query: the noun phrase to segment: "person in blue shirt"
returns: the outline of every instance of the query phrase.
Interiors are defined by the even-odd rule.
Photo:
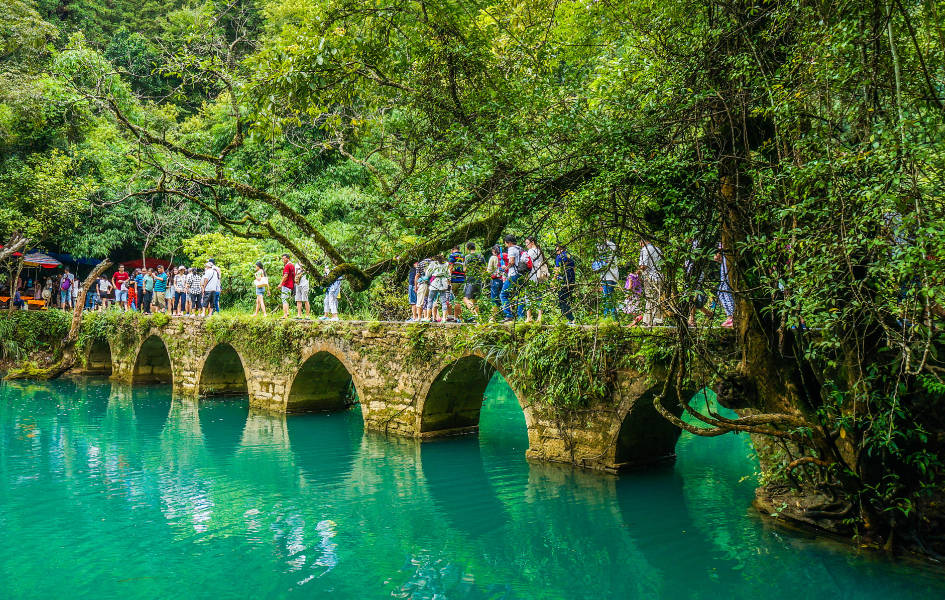
[[[158,265],[157,272],[154,276],[154,292],[153,303],[157,308],[159,312],[165,312],[167,308],[166,297],[167,286],[169,278],[162,265]]]
[[[575,271],[575,263],[568,253],[566,247],[559,245],[556,247],[555,266],[555,274],[559,284],[558,293],[558,304],[562,314],[570,323],[574,323],[574,318],[572,310],[572,302],[573,292],[576,280]]]
[[[417,262],[412,262],[408,274],[407,282],[408,284],[408,300],[411,310],[411,317],[406,321],[409,322],[420,321],[420,309],[417,305],[418,299],[416,289],[417,267]]]
[[[143,283],[144,275],[141,269],[135,269],[134,275],[135,289],[135,294],[137,299],[135,308],[141,304],[144,293]]]

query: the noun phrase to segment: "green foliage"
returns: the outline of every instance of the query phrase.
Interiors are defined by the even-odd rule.
[[[461,353],[478,353],[499,369],[513,385],[528,397],[551,406],[567,409],[583,408],[601,403],[611,396],[617,369],[635,366],[642,370],[646,369],[647,359],[639,352],[641,335],[613,324],[589,328],[567,326],[563,324],[552,327],[539,327],[522,324],[513,328],[488,325],[464,328],[459,332],[466,335],[456,342]]]
[[[239,341],[248,346],[252,346],[257,355],[267,360],[274,368],[286,368],[296,364],[307,330],[303,325],[296,321],[271,318],[253,317],[249,315],[223,312],[214,315],[206,320],[206,327],[217,342],[230,342]]]
[[[58,310],[46,311],[17,311],[0,313],[0,358],[22,361],[34,351],[53,352],[59,351],[59,343],[68,333],[71,321],[71,314]]]

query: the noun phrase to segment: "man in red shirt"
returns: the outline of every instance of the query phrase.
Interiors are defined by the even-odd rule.
[[[130,278],[130,274],[126,272],[123,264],[120,264],[117,271],[112,275],[112,282],[115,292],[115,299],[124,311],[128,309],[128,301],[127,288],[123,289],[122,284]]]
[[[293,293],[295,285],[295,265],[291,262],[288,254],[284,253],[282,259],[284,264],[283,273],[283,277],[281,283],[281,298],[283,310],[283,318],[286,319],[289,317],[289,300],[293,298]]]

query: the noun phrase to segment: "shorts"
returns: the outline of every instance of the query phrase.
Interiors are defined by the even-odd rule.
[[[289,299],[293,297],[293,289],[285,286],[280,286],[280,297],[282,303],[288,303]]]
[[[415,305],[421,308],[425,308],[426,300],[429,294],[429,285],[425,283],[421,283],[416,289],[415,298]]]
[[[467,299],[474,300],[480,296],[482,292],[482,285],[477,282],[467,282],[464,287],[463,297]]]
[[[154,292],[153,304],[160,309],[166,308],[166,292]]]
[[[257,296],[264,296],[265,294],[265,287],[255,287],[255,292]]]
[[[309,302],[309,288],[307,285],[303,286],[300,285],[295,287],[295,298],[296,302]]]
[[[413,284],[408,284],[408,302],[411,306],[417,304],[417,293],[415,288]]]
[[[464,282],[451,282],[450,287],[450,292],[451,294],[450,301],[453,301],[457,298],[462,297],[463,292],[465,284],[465,280]]]
[[[192,308],[196,309],[200,309],[202,306],[202,293],[190,293],[189,295],[192,306]]]
[[[118,290],[114,293],[116,294],[116,298],[115,298],[117,302],[127,302],[128,298],[128,294],[127,290]]]

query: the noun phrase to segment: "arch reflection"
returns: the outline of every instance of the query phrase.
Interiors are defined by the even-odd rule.
[[[285,419],[289,443],[296,464],[304,475],[308,483],[317,486],[326,486],[338,484],[351,473],[364,435],[362,413],[356,409],[335,414],[313,413],[292,415]]]
[[[468,438],[458,440],[426,442],[420,446],[421,464],[426,487],[437,508],[447,519],[452,526],[469,537],[478,537],[506,526],[510,518],[504,504],[499,500],[484,468],[478,438]]]

